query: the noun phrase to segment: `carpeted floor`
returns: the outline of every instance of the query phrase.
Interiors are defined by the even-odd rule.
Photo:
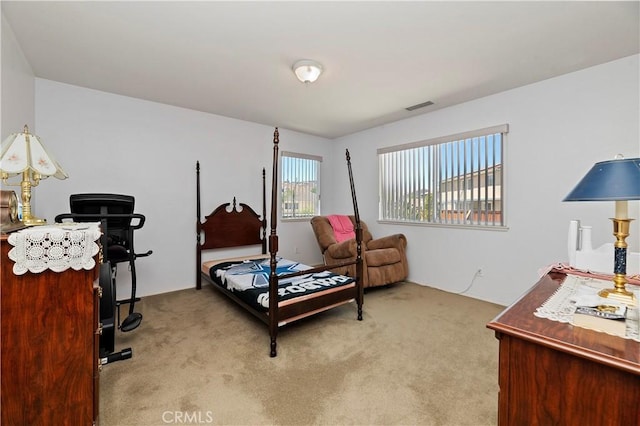
[[[144,298],[137,306],[144,315],[142,325],[133,332],[116,334],[116,347],[133,347],[133,358],[104,366],[100,378],[100,422],[101,426],[184,424],[250,425],[490,425],[497,423],[497,339],[485,325],[502,310],[500,306],[410,283],[401,283],[390,287],[371,290],[365,294],[364,321],[357,321],[355,305],[349,304],[281,328],[278,339],[278,356],[270,359],[268,331],[265,325],[210,287],[200,291],[186,290]]]

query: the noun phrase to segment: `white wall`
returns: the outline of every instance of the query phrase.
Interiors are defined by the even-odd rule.
[[[640,155],[640,118],[639,55],[630,57],[438,111],[344,137],[337,141],[336,150],[340,152],[349,147],[352,157],[361,215],[376,236],[399,232],[407,234],[410,280],[452,292],[462,291],[471,283],[477,268],[483,268],[484,276],[476,279],[467,295],[502,304],[509,304],[536,282],[538,270],[550,264],[567,260],[567,235],[569,219],[580,219],[584,225],[592,225],[594,247],[613,240],[611,218],[614,212],[614,203],[565,203],[561,201],[596,162],[611,159],[620,152],[629,158]],[[510,129],[506,143],[505,167],[506,179],[506,221],[509,228],[506,232],[380,224],[376,223],[378,207],[376,149],[482,128],[508,122]],[[630,250],[640,251],[640,220],[631,223]],[[335,207],[350,203],[348,194],[336,193],[329,203]],[[638,220],[639,202],[630,202],[630,216]]]
[[[98,192],[130,194],[136,197],[136,212],[146,215],[146,224],[135,235],[136,252],[153,250],[153,256],[137,260],[139,295],[144,296],[193,286],[195,281],[196,161],[201,162],[202,216],[207,215],[221,203],[231,202],[233,198],[261,210],[262,168],[267,167],[267,191],[270,198],[273,127],[266,126],[40,79],[36,79],[36,98],[38,134],[71,178],[64,181],[49,178],[37,189],[40,202],[36,213],[52,222],[57,214],[69,212],[68,200],[71,193]],[[299,248],[295,258],[305,263],[319,260],[319,252],[308,221],[279,224],[280,255],[294,258],[294,247]],[[280,129],[280,149],[321,155],[331,164],[332,149],[325,139]],[[122,278],[127,268],[119,267],[118,276],[119,292],[128,291],[128,278]],[[241,251],[222,251],[217,256],[231,256],[245,253]],[[258,246],[250,252],[259,252]]]
[[[15,38],[13,31],[2,14],[1,25],[1,103],[1,125],[0,136],[3,140],[12,133],[20,132],[25,124],[29,126],[30,130],[35,133],[35,88],[33,72],[22,52]]]

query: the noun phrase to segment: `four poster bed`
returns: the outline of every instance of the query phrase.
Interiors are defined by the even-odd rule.
[[[349,153],[345,151],[356,225],[357,259],[336,265],[312,267],[278,257],[277,212],[278,201],[277,194],[279,134],[276,127],[273,140],[273,165],[271,195],[271,216],[270,233],[268,237],[269,253],[267,253],[266,189],[264,168],[262,172],[263,189],[262,218],[248,205],[241,203],[237,209],[235,196],[232,203],[221,204],[201,222],[200,165],[196,163],[197,191],[197,259],[196,288],[201,289],[203,279],[268,325],[270,337],[270,357],[277,356],[276,339],[279,327],[296,320],[354,301],[357,305],[357,319],[362,320],[363,297],[361,244],[362,234]],[[261,254],[230,259],[202,261],[202,252],[208,250],[261,245]],[[329,269],[356,264],[356,277],[335,274]]]

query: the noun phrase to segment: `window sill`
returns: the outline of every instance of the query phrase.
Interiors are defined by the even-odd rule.
[[[505,232],[509,230],[509,226],[485,226],[465,224],[449,224],[429,223],[419,222],[403,221],[381,220],[377,220],[377,223],[381,224],[402,225],[428,227],[444,228],[463,229],[483,231],[494,231]]]

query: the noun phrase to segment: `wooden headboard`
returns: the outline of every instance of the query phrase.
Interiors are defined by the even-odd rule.
[[[266,214],[266,196],[265,169],[262,170],[262,207],[263,213],[261,217],[248,204],[240,203],[238,208],[235,196],[232,203],[221,204],[201,222],[200,173],[200,164],[198,160],[196,164],[197,188],[197,219],[196,223],[197,243],[197,263],[199,271],[202,260],[201,250],[237,247],[243,246],[260,245],[262,254],[266,254],[267,247],[266,232],[267,225]],[[197,280],[197,288],[200,288],[200,280],[198,275]]]
[[[204,236],[204,240],[200,246],[202,250],[209,249],[223,248],[254,245],[263,245],[265,242],[262,232],[266,223],[251,207],[243,203],[239,203],[240,209],[237,208],[235,196],[232,203],[223,204],[217,207],[210,215],[206,216],[204,222],[201,223],[199,229],[200,234]]]

